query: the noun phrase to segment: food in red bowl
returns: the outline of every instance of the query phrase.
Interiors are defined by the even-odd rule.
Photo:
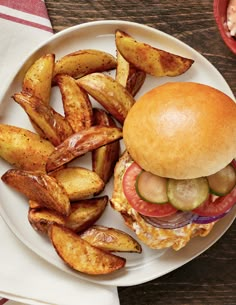
[[[227,46],[229,47],[232,52],[236,54],[236,38],[235,40],[236,32],[236,0],[214,0],[214,16],[222,38]]]

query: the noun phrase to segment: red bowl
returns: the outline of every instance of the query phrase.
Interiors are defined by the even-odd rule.
[[[236,39],[231,36],[230,35],[229,31],[226,24],[227,6],[228,6],[229,0],[214,0],[214,16],[221,36],[225,43],[234,54],[236,54]]]

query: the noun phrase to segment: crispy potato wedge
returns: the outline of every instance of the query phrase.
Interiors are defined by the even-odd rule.
[[[114,252],[132,252],[141,253],[142,251],[141,245],[132,237],[128,234],[123,231],[113,228],[97,225],[93,225],[86,230],[80,234],[81,238],[87,241],[94,246],[107,251]]]
[[[93,116],[91,103],[87,94],[83,89],[78,86],[74,78],[68,75],[63,75],[61,74],[56,76],[56,81],[59,87],[61,92],[64,110],[66,120],[68,121],[72,128],[74,132],[78,132],[81,130],[92,126],[92,122]]]
[[[56,251],[63,261],[72,268],[78,271],[83,273],[96,275],[107,274],[115,271],[124,267],[126,262],[125,259],[120,257],[97,248],[91,245],[86,241],[81,238],[78,234],[67,228],[57,224],[51,224],[49,231],[49,236],[52,243]]]
[[[97,221],[104,211],[107,205],[108,201],[108,196],[101,196],[88,199],[81,200],[76,202],[71,205],[70,214],[66,217],[62,215],[57,212],[44,207],[35,201],[31,200],[29,202],[30,206],[28,214],[28,218],[32,226],[36,230],[43,233],[47,233],[49,225],[55,223],[62,224],[76,232],[80,232],[87,229]]]
[[[75,81],[78,83],[79,87],[80,86],[86,91],[97,101],[111,114],[112,114],[122,125],[130,109],[135,102],[133,96],[129,93],[127,89],[125,88],[111,77],[102,73],[92,73],[81,78]]]
[[[101,197],[96,197],[89,199],[79,201],[75,203],[71,204],[71,210],[70,214],[67,218],[66,216],[65,226],[71,229],[76,232],[80,232],[83,230],[87,229],[93,224],[97,221],[104,211],[107,205],[108,201],[108,196],[103,196]]]
[[[96,72],[101,72],[109,70],[116,68],[116,58],[110,54],[103,51],[96,50],[92,49],[84,49],[86,50],[81,50],[68,54],[56,61],[54,69],[54,78],[58,74],[66,74],[71,76],[74,78],[78,78],[91,73]]]
[[[48,158],[46,166],[47,172],[52,171],[78,157],[103,145],[119,140],[122,136],[122,129],[115,127],[95,126],[83,130],[79,132],[74,134],[68,138],[58,146],[56,148],[52,154]]]
[[[33,65],[29,68],[24,77],[22,86],[22,90],[30,94],[35,96],[43,101],[44,104],[48,105],[50,101],[50,98],[52,79],[54,69],[55,55],[53,54],[47,54],[42,56],[32,64]]]
[[[182,74],[188,70],[193,64],[194,60],[187,58],[174,54],[168,52],[160,49],[155,48],[150,45],[137,41],[123,31],[117,30],[115,35],[116,45],[118,50],[127,61],[136,67],[136,68],[154,76],[160,77],[161,76],[177,76]]]
[[[28,204],[29,202],[29,208],[31,209],[35,209],[44,208],[44,206],[43,206],[38,202],[33,200],[29,200]]]
[[[56,212],[55,211],[44,208],[30,208],[28,212],[28,219],[30,223],[35,230],[45,234],[49,233],[48,232],[49,226],[54,223],[55,223],[63,225],[65,224],[65,218],[61,215]]]
[[[70,209],[70,202],[68,197],[63,187],[58,183],[56,179],[45,174],[31,172],[22,170],[14,169],[10,169],[1,177],[3,182],[4,182],[19,192],[25,195],[28,199],[33,200],[37,202],[41,205],[50,209],[54,210],[63,215],[69,215]]]
[[[53,172],[49,175],[54,177],[64,188],[70,200],[70,201],[74,201],[78,200],[83,199],[90,196],[103,190],[104,186],[103,180],[94,172],[88,169],[80,167],[66,167],[68,168],[63,168]]]
[[[109,144],[104,145],[92,151],[92,165],[93,171],[97,173],[104,182],[106,184],[109,180],[113,173],[114,169],[114,167],[119,157],[120,149],[120,145],[119,141],[116,141]],[[115,122],[109,114],[102,109],[95,108],[93,111],[94,115],[94,124],[96,125],[109,126],[113,127],[116,126]]]
[[[19,169],[34,171],[45,172],[45,165],[49,155],[54,151],[54,146],[48,141],[42,138],[38,135],[28,130],[14,126],[8,125],[0,124],[0,157],[2,158],[15,167]]]
[[[53,111],[54,117],[56,124],[57,124],[55,128],[56,128],[58,135],[59,133],[60,138],[64,140],[65,139],[71,135],[73,134],[73,130],[69,123],[65,118],[64,116],[63,116],[59,113],[52,109]]]
[[[132,65],[123,57],[119,51],[117,51],[117,62],[116,75],[115,80],[125,87],[131,94],[133,96],[137,95],[136,94],[142,86],[146,78],[146,73],[143,71],[137,69]]]
[[[131,70],[127,83],[127,90],[133,95],[131,96],[135,96],[141,88],[146,78],[146,73],[143,71],[136,69],[132,67],[130,70]]]
[[[33,123],[34,126],[41,130],[45,138],[49,140],[53,145],[57,146],[69,136],[72,135],[73,131],[69,123],[65,119],[65,118],[58,113],[52,108],[48,105],[46,105],[38,98],[27,93],[21,92],[22,93],[17,93],[13,95],[14,100],[24,109]]]

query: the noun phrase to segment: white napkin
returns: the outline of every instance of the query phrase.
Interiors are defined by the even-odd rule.
[[[61,271],[43,260],[22,244],[13,234],[0,216],[0,238],[1,242],[0,259],[0,305],[4,304],[9,305],[16,305],[20,302],[26,304],[72,305],[77,304],[89,305],[93,304],[100,305],[119,305],[119,299],[116,287],[101,286],[78,279]],[[44,2],[40,0],[0,0],[0,73],[0,79],[1,83],[0,92],[0,99],[12,77],[20,64],[35,47],[52,35],[51,23],[48,18],[47,11]]]

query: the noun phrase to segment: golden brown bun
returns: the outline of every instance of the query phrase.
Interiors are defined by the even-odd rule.
[[[155,249],[159,249],[172,247],[174,250],[178,250],[184,247],[193,237],[198,236],[204,236],[208,235],[214,226],[215,222],[208,224],[190,224],[181,228],[175,229],[163,229],[157,228],[147,223],[140,214],[131,207],[126,198],[123,192],[122,183],[124,173],[128,166],[130,166],[133,162],[128,153],[126,151],[120,159],[115,168],[114,179],[114,187],[113,194],[111,200],[111,204],[114,209],[121,213],[127,226],[136,233],[137,237],[144,243],[151,248]]]
[[[236,155],[236,105],[232,99],[220,91],[206,85],[196,83],[184,82],[176,82],[174,83],[167,83],[152,90],[142,96],[134,105],[129,112],[124,124],[123,132],[123,136],[126,147],[133,159],[144,169],[158,175],[171,178],[180,179],[194,178],[202,176],[207,176],[216,172],[226,166]]]

